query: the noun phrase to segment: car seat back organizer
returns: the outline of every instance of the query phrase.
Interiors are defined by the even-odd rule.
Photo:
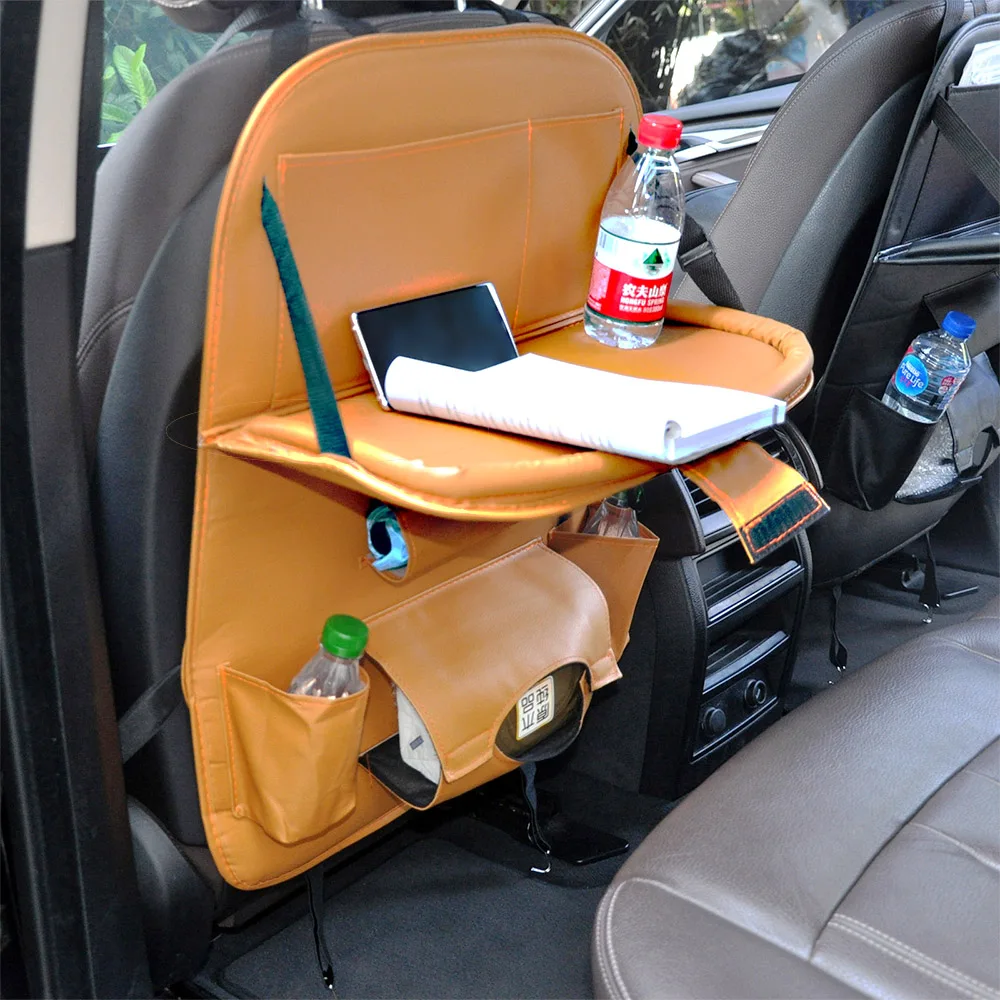
[[[643,352],[610,351],[583,335],[581,320],[601,205],[642,110],[628,72],[604,46],[566,29],[516,25],[488,30],[360,37],[309,55],[276,80],[250,117],[232,159],[218,212],[210,273],[199,421],[199,455],[183,686],[191,714],[199,796],[209,844],[222,876],[241,889],[257,888],[290,878],[389,822],[410,807],[425,808],[565,746],[575,737],[595,688],[614,681],[640,587],[658,543],[651,532],[631,541],[579,535],[580,507],[663,471],[651,463],[382,411],[372,391],[348,324],[351,311],[487,280],[494,282],[521,349],[630,374],[743,388],[797,402],[811,386],[811,353],[802,334],[781,324],[726,309],[674,304],[661,342]],[[351,455],[320,453],[275,264],[260,219],[265,182],[279,205],[335,392]],[[289,695],[286,686],[314,649],[323,620],[334,611],[365,618],[371,629],[362,693],[332,701]],[[534,684],[570,670],[565,721],[523,754],[509,754],[509,714]],[[405,574],[379,574],[368,559],[365,518],[375,500],[396,506],[414,561]],[[442,765],[437,785],[399,760],[395,684],[421,714]]]

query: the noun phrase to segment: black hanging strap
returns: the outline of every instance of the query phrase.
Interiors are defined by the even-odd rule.
[[[840,639],[837,628],[838,607],[842,594],[842,586],[838,584],[831,589],[831,612],[830,617],[831,639],[829,653],[830,661],[837,669],[841,673],[846,670],[848,659],[848,651]]]
[[[710,301],[717,305],[742,310],[743,306],[738,294],[718,259],[714,246],[702,227],[688,214],[685,219],[679,246],[678,263]]]
[[[933,105],[932,118],[940,132],[962,157],[967,165],[994,199],[1000,202],[1000,162],[994,153],[988,148],[955,110],[942,96],[938,95]]]
[[[945,8],[939,34],[935,59],[938,59],[964,18],[965,0],[945,0]],[[973,0],[973,9],[975,13],[975,4]]]
[[[140,695],[119,720],[119,738],[123,762],[127,762],[159,732],[166,720],[183,701],[181,681],[181,667],[178,665]]]
[[[324,984],[328,990],[333,991],[335,987],[335,977],[333,963],[326,940],[324,924],[325,903],[323,881],[323,870],[321,865],[317,865],[308,871],[306,875],[307,892],[316,954]]]

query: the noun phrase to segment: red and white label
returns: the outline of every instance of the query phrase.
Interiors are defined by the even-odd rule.
[[[642,279],[613,269],[595,259],[590,288],[587,301],[590,308],[603,315],[635,322],[655,322],[664,316],[673,273],[664,278]]]
[[[664,317],[672,276],[672,271],[679,241],[679,233],[674,227],[641,217],[621,216],[604,220],[599,231],[587,304],[594,311],[608,317],[639,323],[656,322]]]

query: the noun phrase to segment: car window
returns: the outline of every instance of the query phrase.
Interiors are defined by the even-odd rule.
[[[591,4],[574,0],[531,0],[531,9],[558,14],[609,45],[630,69],[646,111],[671,109],[749,92],[797,80],[849,27],[885,4],[876,0],[630,0],[597,0]]]
[[[145,107],[167,83],[207,52],[214,40],[213,36],[185,30],[176,24],[151,0],[104,0],[104,60],[100,139],[101,143],[114,143],[141,108]]]

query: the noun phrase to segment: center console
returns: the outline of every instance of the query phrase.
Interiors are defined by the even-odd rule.
[[[727,515],[698,487],[675,468],[645,486],[640,519],[662,540],[646,581],[644,627],[637,612],[631,644],[623,656],[621,691],[595,695],[589,738],[585,727],[575,766],[608,774],[618,783],[669,800],[689,790],[781,715],[811,582],[810,550],[805,532],[798,533],[758,563],[751,564]],[[794,426],[788,425],[756,435],[756,442],[816,484],[820,478],[811,453]],[[609,745],[617,748],[615,759],[609,760]]]

